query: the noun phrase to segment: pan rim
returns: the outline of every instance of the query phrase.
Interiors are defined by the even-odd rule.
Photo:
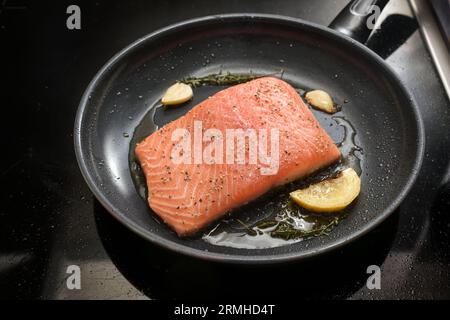
[[[378,55],[362,44],[332,29],[296,18],[272,14],[248,13],[233,13],[229,14],[212,15],[191,19],[176,23],[143,36],[115,54],[96,74],[84,92],[78,107],[74,128],[74,145],[76,157],[81,172],[88,186],[100,203],[116,220],[141,237],[159,246],[177,253],[208,261],[237,264],[270,264],[291,262],[324,254],[341,247],[358,239],[370,232],[379,225],[395,211],[400,205],[412,188],[420,172],[425,150],[425,134],[422,116],[413,96],[392,68]],[[242,19],[292,23],[313,29],[325,35],[348,43],[362,51],[371,59],[383,68],[382,72],[386,73],[398,86],[402,93],[410,102],[410,106],[417,129],[418,136],[416,141],[417,155],[414,161],[414,166],[403,188],[391,204],[387,207],[374,219],[368,223],[361,229],[344,238],[325,245],[321,248],[274,255],[260,255],[246,256],[234,254],[218,253],[201,250],[173,242],[148,231],[119,212],[95,183],[85,159],[85,151],[82,145],[82,137],[81,130],[86,108],[91,92],[96,88],[97,84],[104,74],[117,62],[130,51],[138,47],[143,43],[151,39],[180,28],[213,21],[218,19],[225,20]]]

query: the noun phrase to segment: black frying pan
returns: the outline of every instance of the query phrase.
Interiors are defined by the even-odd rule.
[[[235,14],[206,17],[179,23],[153,33],[137,41],[114,56],[97,74],[87,89],[81,101],[75,124],[75,150],[81,170],[90,188],[101,203],[116,219],[147,240],[177,252],[200,258],[223,262],[248,263],[269,263],[290,261],[323,253],[355,240],[385,220],[401,202],[411,187],[419,171],[424,149],[424,136],[420,116],[411,96],[394,73],[381,58],[358,42],[338,32],[300,20],[279,16],[254,14]],[[155,116],[149,117],[149,110],[158,102],[166,88],[177,80],[193,75],[199,76],[224,71],[244,73],[270,74],[279,69],[284,69],[284,79],[300,88],[324,88],[340,102],[348,100],[340,114],[353,125],[357,133],[357,143],[365,150],[362,165],[362,191],[358,200],[351,208],[348,217],[328,236],[317,237],[290,245],[265,249],[239,249],[209,244],[200,238],[181,239],[157,219],[139,193],[131,174],[130,155],[138,138],[155,130],[155,123],[160,126],[180,116],[209,95],[224,88],[218,87],[196,88],[194,101],[181,107],[168,110],[160,109]],[[361,41],[367,38],[368,31],[363,24],[364,18],[354,12],[362,7],[349,8],[333,22],[333,27]],[[340,126],[328,126],[331,117],[316,112],[316,116],[335,140],[339,140],[343,132]],[[358,1],[360,5],[374,1]],[[260,203],[260,208],[263,212],[266,205]],[[138,125],[140,133],[133,136]]]

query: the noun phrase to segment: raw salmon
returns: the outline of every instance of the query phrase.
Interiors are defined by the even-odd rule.
[[[168,124],[152,134],[136,146],[135,152],[145,175],[148,187],[148,202],[152,210],[180,236],[192,235],[232,210],[253,200],[275,187],[304,177],[323,167],[330,165],[340,158],[340,152],[330,137],[322,128],[296,91],[287,82],[271,77],[264,77],[220,91],[196,106],[184,116]],[[245,149],[239,150],[238,137],[234,140],[235,146],[234,150],[228,150],[227,130],[236,129],[240,132],[256,132],[260,134],[244,136],[240,146]],[[267,142],[256,161],[249,156],[255,152],[247,137],[258,137],[260,145]],[[196,131],[203,135],[200,141],[192,138]],[[201,159],[205,152],[213,159]],[[268,161],[263,155],[272,156],[272,162]],[[239,158],[238,154],[245,154],[244,158]],[[181,139],[184,143],[185,149],[180,143]],[[223,150],[219,150],[222,144]]]

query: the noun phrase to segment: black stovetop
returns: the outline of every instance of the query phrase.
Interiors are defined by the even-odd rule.
[[[297,264],[265,268],[235,267],[212,264],[177,256],[146,243],[112,219],[91,194],[79,171],[74,154],[72,133],[75,114],[83,91],[97,71],[113,54],[138,38],[168,24],[194,17],[219,13],[254,12],[283,14],[327,25],[348,1],[265,0],[255,1],[231,0],[143,1],[77,1],[82,13],[82,30],[70,31],[66,28],[66,9],[73,1],[60,1],[50,4],[9,1],[1,3],[0,22],[3,85],[0,91],[2,104],[2,151],[0,225],[0,298],[99,299],[122,298],[206,298],[263,296],[281,298],[296,291],[295,298],[401,299],[406,298],[450,298],[450,187],[448,183],[450,179],[450,105],[406,1],[391,1],[386,10],[382,27],[370,42],[370,47],[386,59],[415,96],[423,116],[427,137],[426,155],[420,176],[412,191],[398,210],[376,230],[357,242],[335,253]],[[368,265],[380,265],[382,272],[381,290],[368,290],[366,284]],[[80,265],[82,290],[68,290],[66,283],[68,265]]]

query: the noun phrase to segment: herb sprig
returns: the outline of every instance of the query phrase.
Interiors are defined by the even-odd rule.
[[[310,230],[305,230],[295,229],[292,225],[285,222],[279,223],[277,227],[270,233],[272,237],[281,238],[285,240],[289,240],[303,238],[315,237],[324,235],[328,236],[335,226],[337,226],[340,220],[337,216],[327,224],[319,225]]]
[[[234,85],[247,82],[259,78],[269,76],[274,76],[278,75],[282,78],[284,71],[280,70],[279,72],[271,74],[265,75],[256,75],[252,73],[246,74],[233,74],[229,72],[223,74],[222,72],[201,77],[188,77],[183,79],[177,82],[186,84],[192,87],[196,87],[208,85],[222,86],[227,85]]]

